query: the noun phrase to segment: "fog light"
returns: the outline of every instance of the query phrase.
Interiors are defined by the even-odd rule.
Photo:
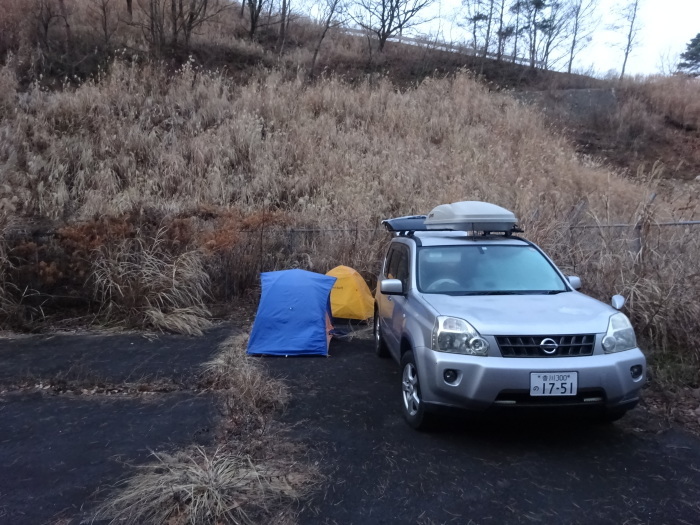
[[[643,369],[642,365],[635,365],[630,368],[631,375],[633,379],[637,379],[641,377],[643,373]]]
[[[449,369],[444,371],[444,381],[450,384],[454,383],[457,379],[458,378],[458,374],[457,370]]]

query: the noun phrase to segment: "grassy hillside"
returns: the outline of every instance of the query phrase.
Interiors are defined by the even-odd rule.
[[[207,325],[211,307],[242,298],[257,284],[258,271],[296,266],[321,271],[341,263],[356,267],[371,281],[387,234],[375,230],[382,217],[429,211],[434,205],[459,200],[486,200],[515,210],[529,238],[541,244],[567,272],[581,274],[586,291],[607,301],[614,292],[629,297],[628,311],[658,365],[658,378],[673,384],[698,384],[698,353],[693,343],[700,332],[698,237],[692,230],[658,228],[656,222],[695,216],[694,198],[666,198],[661,164],[637,161],[631,178],[598,156],[577,154],[574,143],[535,110],[463,68],[425,76],[429,68],[389,76],[377,72],[392,69],[400,53],[367,59],[360,43],[344,35],[328,40],[321,63],[339,68],[310,81],[305,73],[317,28],[308,23],[293,25],[286,52],[279,56],[264,32],[256,43],[234,36],[244,31],[231,10],[213,31],[195,38],[185,58],[181,48],[152,60],[133,25],[120,28],[112,38],[130,47],[107,46],[94,56],[95,70],[77,71],[76,56],[98,37],[76,6],[69,50],[58,25],[52,28],[53,47],[33,47],[21,40],[4,42],[5,64],[0,71],[0,255],[0,309],[2,326],[34,328],[47,318],[79,316],[82,322],[115,323],[195,333]],[[691,94],[697,85],[666,79],[622,86],[636,106],[625,105],[604,116],[601,128],[628,137],[641,133],[633,125],[637,116],[669,114],[691,136],[699,110],[680,95],[670,100],[671,86]],[[601,83],[514,68],[503,79],[522,78],[530,88],[549,79],[560,87]],[[574,225],[637,223],[638,229],[570,229]],[[431,61],[413,49],[405,59]],[[68,63],[75,74],[58,83]],[[483,68],[483,72],[505,70],[503,63]]]

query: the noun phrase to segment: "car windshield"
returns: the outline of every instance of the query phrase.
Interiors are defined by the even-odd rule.
[[[568,291],[566,284],[552,265],[535,247],[523,245],[469,245],[465,246],[433,246],[421,247],[418,252],[417,269],[417,284],[419,292],[457,295],[477,295],[534,294],[554,294]]]

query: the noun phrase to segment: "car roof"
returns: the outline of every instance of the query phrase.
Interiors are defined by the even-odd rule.
[[[491,236],[485,235],[469,236],[466,232],[452,231],[417,231],[410,235],[404,235],[395,237],[395,239],[413,239],[420,246],[443,246],[473,244],[494,244],[503,245],[526,246],[531,244],[527,241],[517,237],[498,235]]]

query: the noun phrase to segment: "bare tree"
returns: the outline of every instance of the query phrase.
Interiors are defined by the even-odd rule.
[[[33,20],[36,24],[37,33],[39,44],[43,49],[48,49],[50,41],[49,38],[49,32],[52,25],[60,16],[56,5],[50,0],[36,0],[33,5],[33,11],[32,15]]]
[[[557,57],[553,54],[565,41],[567,34],[566,30],[568,25],[568,12],[562,3],[557,1],[554,1],[544,6],[540,13],[540,18],[536,23],[538,32],[540,33],[538,55],[540,61],[544,69],[548,69],[555,63],[560,61],[564,55]]]
[[[283,53],[289,29],[290,23],[297,18],[292,10],[292,4],[291,0],[281,0],[282,2],[280,9],[280,24],[278,42],[280,56]]]
[[[497,9],[497,4],[504,4],[506,0],[462,0],[462,5],[465,10],[465,18],[466,24],[463,26],[472,34],[472,46],[476,52],[484,58],[488,55],[491,44],[494,31],[497,22],[495,18]]]
[[[127,10],[129,21],[130,23],[133,19],[133,0],[126,0]]]
[[[113,8],[114,0],[90,0],[90,9],[98,15],[100,26],[105,46],[109,45],[111,37],[116,31],[118,24],[118,19],[113,16],[114,10]]]
[[[173,21],[173,33],[181,32],[185,49],[189,49],[192,35],[196,31],[205,23],[213,19],[231,6],[229,2],[225,0],[190,0],[186,4],[182,0],[178,0],[176,9],[170,9],[177,14]],[[171,5],[175,4],[177,0],[171,0]],[[175,45],[179,44],[176,39]]]
[[[265,7],[267,0],[244,0],[247,6],[249,11],[249,37],[253,39],[258,28],[260,23],[260,16],[264,7]]]
[[[286,32],[288,16],[290,7],[289,4],[289,0],[281,0],[280,13],[280,21],[279,36],[278,40],[279,44],[279,51],[281,55],[284,45],[286,38]]]
[[[417,16],[434,0],[357,0],[356,8],[353,14],[353,20],[362,28],[376,36],[378,40],[378,50],[382,52],[386,43],[389,38],[425,21]]]
[[[538,46],[539,42],[538,38],[540,30],[540,15],[542,11],[547,5],[545,0],[525,0],[521,7],[525,24],[523,28],[526,33],[528,40],[528,55],[530,63],[530,67],[534,68],[537,62]]]
[[[501,60],[504,50],[506,40],[511,36],[512,30],[506,24],[505,16],[506,10],[506,0],[497,0],[498,20],[498,28],[496,32],[497,40],[496,59]]]
[[[642,0],[628,0],[626,4],[622,6],[619,14],[621,22],[621,28],[625,30],[626,38],[623,47],[624,58],[620,76],[621,80],[624,76],[629,56],[634,48],[638,43],[639,32],[641,28],[638,18],[639,11]]]
[[[187,50],[189,49],[192,35],[205,23],[211,20],[230,7],[232,4],[225,0],[137,0],[143,21],[139,23],[146,37],[154,52],[160,53],[166,45],[166,38],[169,31],[170,46],[175,48],[181,45]]]
[[[65,34],[64,51],[68,51],[70,47],[72,39],[70,21],[70,14],[63,0],[34,0],[29,6],[32,21],[36,24],[36,28],[39,45],[46,50],[52,47],[50,35],[50,31],[55,22],[62,21],[65,29]]]
[[[595,27],[595,14],[598,7],[598,0],[571,0],[570,9],[568,16],[570,21],[569,32],[570,41],[567,71],[570,74],[572,70],[573,61],[580,50],[582,50],[591,40]]]
[[[142,18],[140,22],[136,24],[142,31],[144,36],[150,47],[152,54],[159,55],[165,47],[166,29],[166,0],[137,0],[137,4],[139,9],[142,14]]]
[[[514,39],[513,48],[513,62],[516,63],[518,56],[518,43],[519,37],[523,30],[522,25],[521,16],[523,9],[525,3],[524,0],[515,0],[514,4],[510,7],[510,11],[515,17],[515,22],[513,28],[513,35]]]
[[[479,36],[482,32],[482,27],[483,23],[486,19],[486,17],[482,11],[482,0],[462,0],[462,6],[465,8],[464,17],[466,24],[459,24],[471,34],[472,38],[472,47],[475,53],[480,49]]]
[[[495,0],[486,0],[484,4],[485,9],[484,13],[486,25],[485,30],[484,45],[482,55],[483,58],[486,58],[489,48],[491,41],[492,31],[494,22],[493,18],[494,16],[494,8]]]
[[[323,28],[315,47],[310,68],[309,77],[313,78],[315,71],[315,66],[322,43],[330,29],[342,25],[344,21],[345,4],[340,0],[326,0],[320,7],[320,19]]]
[[[64,0],[58,0],[59,6],[59,10],[64,24],[65,32],[66,45],[66,49],[70,48],[72,40],[72,32],[71,30],[69,12],[67,8]]]

